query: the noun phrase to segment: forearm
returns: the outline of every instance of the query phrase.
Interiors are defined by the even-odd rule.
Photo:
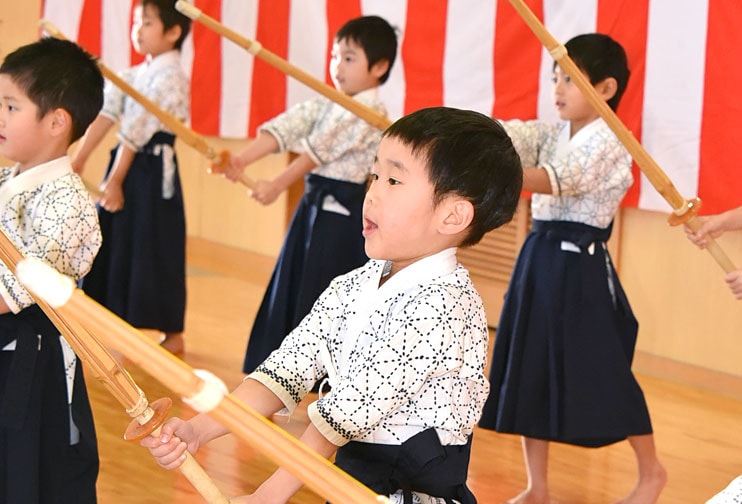
[[[283,468],[279,468],[276,472],[263,483],[256,491],[254,496],[259,498],[259,502],[274,504],[285,503],[303,486],[303,482],[295,476]],[[300,438],[300,441],[311,448],[323,457],[328,458],[337,451],[338,447],[330,442],[310,423]]]
[[[523,168],[523,190],[535,193],[546,194],[553,194],[551,183],[545,169],[533,167]]]
[[[284,408],[284,404],[280,400],[273,392],[261,383],[255,380],[246,379],[239,386],[232,391],[232,395],[263,416],[269,417]],[[199,444],[202,445],[229,432],[229,430],[220,423],[207,415],[202,414],[195,417],[189,421],[198,432]]]
[[[113,166],[106,180],[106,184],[113,183],[121,186],[127,175],[136,154],[135,150],[123,143],[118,147]]]
[[[297,181],[300,180],[308,173],[318,165],[306,154],[301,154],[290,163],[285,170],[280,173],[277,177],[273,179],[273,183],[276,185],[280,192],[284,191]]]
[[[266,132],[260,132],[257,137],[238,153],[233,158],[233,162],[243,168],[248,165],[251,164],[269,154],[277,152],[279,148],[279,143],[272,135]]]
[[[720,231],[724,231],[737,230],[742,229],[742,207],[738,207],[727,211],[719,215],[719,219],[721,220],[721,224],[719,228]]]

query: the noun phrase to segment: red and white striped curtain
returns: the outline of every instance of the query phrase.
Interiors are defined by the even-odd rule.
[[[473,109],[501,118],[556,118],[551,96],[551,58],[506,0],[195,0],[197,8],[327,83],[327,63],[333,34],[346,20],[361,15],[379,14],[399,29],[400,49],[389,81],[380,88],[392,120],[422,107],[440,105]],[[742,132],[742,69],[736,49],[742,45],[742,11],[738,0],[529,0],[525,1],[557,39],[565,41],[576,34],[597,31],[610,34],[626,48],[632,75],[618,114],[685,197],[701,196],[706,214],[742,204],[742,175],[732,149]],[[182,53],[192,80],[192,127],[201,134],[240,137],[254,134],[256,126],[291,105],[313,96],[314,92],[196,22]],[[129,34],[132,6],[137,0],[45,0],[42,15],[117,71],[141,60],[131,49]],[[637,179],[625,202],[629,206],[666,211],[671,208],[637,170]]]

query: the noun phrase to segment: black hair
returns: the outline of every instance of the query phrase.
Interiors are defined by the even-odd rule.
[[[474,215],[466,237],[459,246],[469,246],[478,243],[485,233],[512,220],[521,193],[523,173],[521,162],[509,136],[498,122],[479,112],[445,107],[434,107],[419,110],[399,119],[384,132],[383,136],[396,139],[411,150],[413,155],[425,163],[429,178],[434,187],[434,205],[438,204],[448,195],[458,195],[470,201],[474,208]]]
[[[164,32],[177,25],[181,27],[181,34],[173,48],[180,50],[184,41],[190,30],[191,24],[191,19],[175,9],[175,0],[140,0],[138,5],[142,7],[149,5],[156,7],[158,12],[158,16],[163,24]]]
[[[614,78],[617,83],[615,95],[606,103],[615,111],[626,88],[630,73],[624,48],[608,35],[597,33],[590,33],[576,36],[569,40],[565,45],[569,56],[580,69],[587,73],[591,84],[595,85],[607,78]]]
[[[72,143],[81,137],[102,108],[104,79],[94,58],[73,42],[51,38],[43,38],[38,41],[21,47],[6,56],[0,68],[0,74],[6,74],[28,97],[37,106],[39,119],[43,118],[47,113],[61,107],[70,114],[72,123],[69,142]]]
[[[383,84],[388,78],[395,60],[397,51],[397,39],[395,30],[386,20],[378,16],[362,16],[346,22],[337,32],[335,36],[335,41],[351,40],[357,44],[364,50],[368,63],[369,70],[379,61],[386,60],[389,64],[387,72],[378,80]]]

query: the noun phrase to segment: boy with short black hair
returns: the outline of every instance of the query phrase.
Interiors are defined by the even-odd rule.
[[[521,249],[509,285],[497,329],[490,374],[491,390],[479,426],[521,435],[528,480],[526,490],[507,502],[514,504],[544,504],[550,502],[547,474],[549,442],[559,442],[596,448],[628,439],[638,462],[638,483],[622,504],[650,504],[656,501],[666,481],[666,474],[657,457],[649,413],[644,395],[631,370],[638,325],[606,247],[620,203],[633,181],[630,154],[567,73],[555,63],[553,67],[554,99],[561,122],[509,120],[503,123],[519,153],[524,167],[524,189],[533,192],[531,204],[533,226]],[[605,34],[589,33],[573,37],[565,45],[572,60],[589,79],[597,94],[615,110],[627,84],[629,71],[623,46]]]
[[[119,121],[118,144],[112,151],[102,188],[99,213],[104,238],[103,247],[90,272],[80,284],[86,294],[135,327],[161,332],[161,345],[174,354],[183,354],[186,299],[185,250],[186,246],[185,210],[177,156],[174,149],[175,135],[139,103],[114,85],[106,89],[104,107],[79,144],[72,161],[76,172],[81,173],[87,159],[113,125]],[[133,14],[131,40],[136,51],[145,56],[146,61],[124,71],[121,78],[176,119],[184,121],[188,118],[190,105],[190,82],[181,65],[180,48],[190,30],[191,20],[176,10],[173,0],[138,0]]]
[[[362,265],[367,261],[361,233],[363,198],[381,131],[338,104],[324,97],[318,97],[296,105],[260,126],[258,136],[233,158],[227,177],[238,181],[246,166],[271,153],[288,150],[299,154],[274,180],[258,180],[250,193],[252,198],[265,205],[270,204],[294,183],[304,178],[304,193],[293,216],[270,281],[251,329],[243,367],[244,373],[252,372],[281,342],[309,311],[317,298],[335,277]],[[397,42],[395,31],[387,21],[377,16],[363,16],[347,21],[335,34],[329,72],[336,88],[383,115],[387,112],[378,95],[378,87],[386,81],[396,58]]]
[[[327,376],[332,389],[308,407],[310,423],[300,439],[327,458],[337,451],[336,464],[378,493],[387,495],[396,503],[477,502],[466,485],[472,431],[489,390],[484,372],[489,335],[482,302],[466,271],[456,260],[456,247],[477,242],[484,233],[509,221],[515,211],[522,183],[521,163],[506,132],[494,121],[479,113],[439,107],[417,111],[395,122],[383,135],[374,164],[373,181],[364,201],[363,231],[369,263],[335,279],[319,298],[308,315],[277,349],[235,391],[236,396],[267,417],[286,407],[291,412],[308,393],[315,382]],[[204,443],[227,432],[223,427],[205,414],[185,422],[175,418],[163,425],[161,437],[142,440],[164,468],[180,466],[186,447],[193,452]],[[300,481],[281,468],[252,494],[256,502],[286,502],[302,486]]]
[[[101,244],[101,238],[95,207],[80,178],[73,173],[67,151],[71,143],[80,138],[101,107],[103,99],[103,77],[94,60],[74,43],[55,39],[43,39],[10,52],[0,67],[0,155],[17,162],[14,166],[0,169],[0,221],[4,231],[26,257],[37,257],[64,275],[78,279],[88,271]],[[98,462],[96,435],[82,371],[72,350],[6,265],[0,263],[0,503],[95,503]]]

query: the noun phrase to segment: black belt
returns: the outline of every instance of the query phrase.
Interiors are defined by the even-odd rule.
[[[412,492],[417,492],[444,499],[450,504],[455,500],[463,504],[476,504],[476,499],[466,485],[471,446],[471,435],[466,445],[442,445],[434,429],[430,428],[423,431],[399,445],[388,445],[358,442],[350,442],[338,450],[335,461],[336,465],[379,494],[390,495],[402,490],[405,504],[412,504]]]

